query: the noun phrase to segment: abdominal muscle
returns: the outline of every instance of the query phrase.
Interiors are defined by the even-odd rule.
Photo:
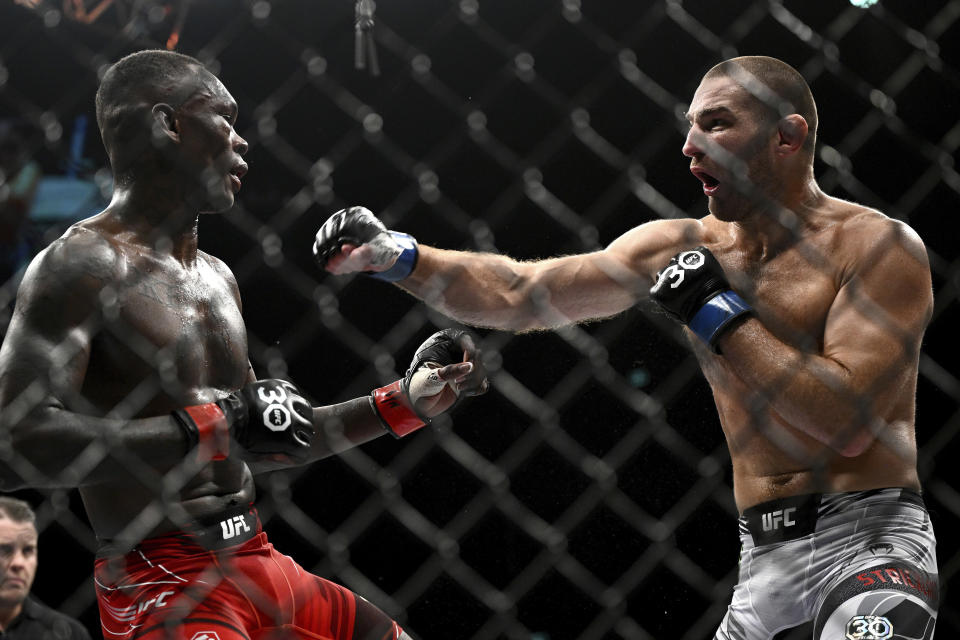
[[[916,468],[916,457],[911,425],[893,422],[887,429],[883,437],[874,441],[863,453],[855,457],[844,457],[826,445],[784,422],[771,411],[749,418],[732,422],[729,409],[720,416],[733,464],[734,493],[739,512],[763,502],[802,494],[848,492],[894,487],[920,488]]]
[[[246,464],[239,460],[228,459],[210,464],[178,489],[174,477],[164,483],[172,498],[167,500],[160,476],[149,477],[156,471],[149,470],[139,477],[131,475],[119,481],[82,487],[80,491],[89,519],[98,540],[119,548],[129,548],[146,538],[182,529],[196,519],[213,515],[230,508],[249,505],[255,498],[253,476]]]

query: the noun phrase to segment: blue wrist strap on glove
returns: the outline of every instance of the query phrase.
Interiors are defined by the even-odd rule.
[[[402,280],[409,276],[415,268],[418,257],[418,249],[417,240],[408,234],[394,231],[388,231],[396,243],[401,247],[402,251],[393,266],[386,271],[369,273],[370,276],[379,279],[390,282],[394,282]]]
[[[716,342],[726,327],[736,319],[753,311],[751,307],[736,293],[730,289],[720,293],[709,300],[699,309],[689,323],[688,327],[717,353]]]

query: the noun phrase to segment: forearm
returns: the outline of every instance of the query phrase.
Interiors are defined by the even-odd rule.
[[[364,397],[333,405],[313,408],[313,424],[317,434],[311,446],[311,461],[325,458],[357,446],[386,434],[387,432],[372,405],[369,397]]]
[[[478,352],[475,342],[468,332],[447,328],[431,335],[416,349],[407,374],[402,378],[373,390],[370,395],[339,404],[312,408],[312,425],[314,434],[307,462],[320,459],[357,446],[388,433],[397,438],[403,438],[428,425],[433,418],[451,409],[461,397],[484,394],[488,386],[484,369],[477,359]]]
[[[398,284],[439,311],[465,324],[511,331],[550,329],[588,320],[610,317],[627,309],[645,294],[648,283],[616,258],[603,251],[527,262],[522,262],[497,254],[450,251],[421,245],[416,269]]]
[[[2,429],[9,437],[9,447],[4,464],[4,488],[75,488],[115,479],[132,465],[143,464],[161,473],[183,463],[188,447],[188,441],[182,430],[171,416],[129,420],[107,419],[73,413],[60,408],[49,407],[34,411],[11,424],[4,419]]]
[[[450,251],[420,245],[417,265],[411,275],[397,284],[444,314],[466,324],[509,330],[522,330],[539,326],[536,310],[526,294],[530,286],[530,276],[522,263],[497,254]]]
[[[755,318],[750,318],[723,334],[718,343],[724,360],[742,382],[755,391],[767,406],[789,424],[832,448],[842,455],[856,456],[872,442],[871,425],[877,414],[878,389],[859,389],[851,373],[840,362],[820,354],[806,353],[779,340]]]
[[[626,310],[644,296],[650,285],[651,261],[662,253],[663,227],[643,225],[617,239],[603,251],[521,262],[499,254],[443,250],[418,244],[411,236],[387,229],[370,211],[361,207],[349,207],[332,215],[318,230],[313,249],[317,262],[330,273],[343,274],[361,271],[398,285],[443,313],[466,324],[512,331],[556,328],[586,320],[606,318]]]

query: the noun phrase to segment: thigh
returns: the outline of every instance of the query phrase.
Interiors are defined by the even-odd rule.
[[[295,624],[321,637],[328,637],[332,640],[400,640],[402,631],[398,624],[380,609],[362,597],[342,586],[320,577],[307,574],[313,582],[314,597],[310,601],[310,606],[303,608],[296,616]]]
[[[217,565],[203,558],[188,562],[170,563],[155,572],[138,571],[126,575],[117,587],[97,580],[97,594],[104,637],[115,640],[249,640],[248,631],[251,621],[256,620],[256,614],[249,599],[238,591]]]
[[[819,601],[813,638],[817,640],[837,637],[855,640],[930,640],[933,636],[939,601],[939,582],[935,551],[936,541],[927,514],[916,509],[906,508],[894,517],[866,519],[861,529],[867,535],[852,557],[845,560],[836,577],[828,582]]]
[[[277,553],[277,560],[293,587],[292,592],[296,607],[291,626],[301,633],[312,634],[301,637],[337,640],[401,640],[403,632],[399,625],[379,608],[349,589],[324,578],[308,573],[287,556]]]
[[[811,618],[813,607],[806,590],[803,570],[809,554],[809,544],[803,539],[784,543],[755,547],[745,543],[740,559],[739,578],[725,616],[715,636],[715,640],[770,640],[781,630],[797,626]]]
[[[938,609],[938,593],[937,576],[928,574],[922,567],[905,561],[874,564],[847,576],[829,590],[818,613],[813,636],[814,640],[827,640],[833,638],[849,638],[853,640],[932,640]]]
[[[388,616],[381,610],[362,597],[354,594],[357,602],[357,614],[353,640],[403,640],[403,638],[410,640],[397,623]]]
[[[137,640],[251,640],[251,636],[228,621],[212,619],[199,619],[171,620],[148,628],[133,638]]]

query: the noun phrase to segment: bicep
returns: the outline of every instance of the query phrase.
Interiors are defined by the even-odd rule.
[[[22,411],[27,412],[42,406],[68,407],[73,404],[72,400],[81,390],[89,361],[90,343],[88,335],[81,329],[65,332],[61,338],[55,339],[26,327],[12,327],[0,354],[0,406],[5,408],[15,403],[27,402],[29,406],[22,406]]]
[[[648,286],[643,277],[622,260],[615,252],[605,251],[555,258],[536,262],[529,277],[529,291],[522,294],[530,299],[534,306],[541,305],[545,311],[550,310],[562,320],[550,324],[564,324],[608,317],[615,315],[629,308],[642,298]]]
[[[924,330],[931,314],[933,301],[929,267],[924,253],[899,243],[876,252],[861,263],[843,284],[828,314],[824,334],[824,355],[837,361],[849,372],[858,388],[866,392],[881,392],[905,371],[912,371],[915,366]]]
[[[633,228],[616,239],[604,250],[582,255],[558,258],[538,263],[537,281],[549,283],[547,287],[560,309],[575,321],[603,318],[622,312],[648,296],[658,270],[662,269],[678,250],[695,246],[701,241],[702,227],[695,219],[653,221]]]
[[[0,353],[0,406],[7,406],[26,392],[38,402],[52,402],[65,403],[73,394],[81,389],[89,360],[92,330],[98,317],[87,302],[84,287],[75,281],[67,284],[57,279],[57,274],[38,268],[28,272],[20,288],[13,317]]]

